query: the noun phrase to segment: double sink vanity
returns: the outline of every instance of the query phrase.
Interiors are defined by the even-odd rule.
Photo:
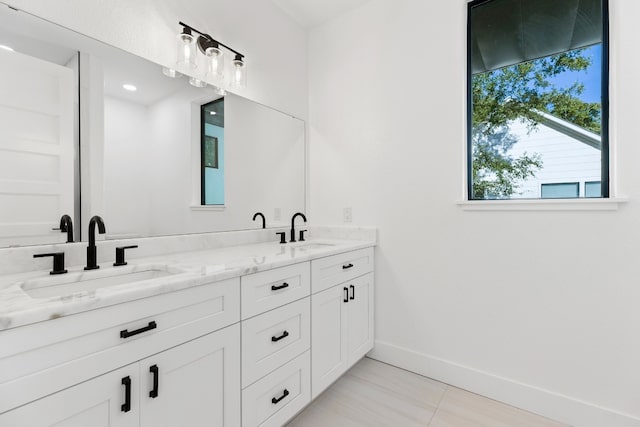
[[[203,76],[187,66],[154,63],[16,8],[0,0],[0,45],[12,44],[11,50],[0,49],[0,91],[4,90],[0,155],[7,167],[1,179],[0,205],[12,207],[0,212],[0,427],[71,427],[282,426],[373,347],[373,248],[376,242],[375,229],[314,227],[294,233],[295,213],[288,244],[283,213],[307,210],[308,164],[305,122],[299,118],[214,86],[192,85]],[[258,215],[264,228],[255,230]],[[104,240],[96,241],[96,227]],[[273,167],[286,160],[286,168]]]
[[[68,274],[50,275],[44,270],[20,272],[0,277],[0,426],[14,427],[57,426],[282,426],[373,347],[373,251],[376,230],[341,235],[312,229],[310,238],[303,242],[280,244],[262,230],[222,233],[222,240],[212,244],[210,235],[198,235],[140,239],[137,255],[124,266],[114,267],[105,256],[117,242],[98,242],[101,269],[85,272],[78,257],[84,247],[72,243]]]

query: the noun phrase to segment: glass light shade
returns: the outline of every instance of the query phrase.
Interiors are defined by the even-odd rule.
[[[207,83],[202,80],[195,77],[190,77],[189,82],[192,86],[200,88],[202,88],[207,86]]]
[[[197,68],[196,59],[197,49],[196,42],[195,38],[190,34],[184,32],[178,35],[178,40],[177,44],[178,48],[178,57],[177,64],[182,66],[186,66],[190,68]]]
[[[233,87],[242,88],[246,87],[246,78],[247,80],[246,71],[246,65],[243,60],[236,57],[232,62],[232,69],[231,84]]]
[[[207,76],[216,79],[223,79],[224,75],[224,57],[223,53],[221,49],[216,47],[210,47],[206,49],[205,54],[207,58]]]

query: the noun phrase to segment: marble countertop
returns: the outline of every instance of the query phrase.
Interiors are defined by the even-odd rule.
[[[281,245],[274,242],[253,244],[187,252],[137,259],[126,266],[118,267],[103,264],[99,270],[84,271],[82,266],[67,267],[68,274],[50,276],[47,270],[0,276],[0,331],[138,299],[175,291],[323,257],[374,246],[373,241],[328,239],[313,239],[308,241]],[[125,278],[126,283],[104,286],[103,280],[112,280],[114,276],[140,277],[135,282]],[[81,286],[77,281],[85,281]]]

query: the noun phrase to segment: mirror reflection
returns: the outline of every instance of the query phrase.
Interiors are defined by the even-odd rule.
[[[43,244],[67,241],[68,233],[58,230],[62,215],[68,215],[73,221],[76,240],[86,239],[87,219],[96,214],[104,218],[108,239],[261,228],[261,221],[253,221],[254,212],[264,212],[268,226],[283,225],[292,212],[305,210],[305,156],[304,121],[213,87],[197,88],[189,85],[188,78],[168,78],[159,65],[18,11],[0,7],[0,43],[14,50],[0,49],[0,59],[4,65],[0,71],[0,188],[0,246]]]

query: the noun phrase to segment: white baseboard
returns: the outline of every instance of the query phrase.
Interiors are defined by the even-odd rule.
[[[640,418],[605,408],[564,395],[474,369],[469,367],[421,353],[385,342],[376,341],[374,348],[367,356],[373,359],[393,365],[419,374],[508,404],[576,427],[640,427]]]

